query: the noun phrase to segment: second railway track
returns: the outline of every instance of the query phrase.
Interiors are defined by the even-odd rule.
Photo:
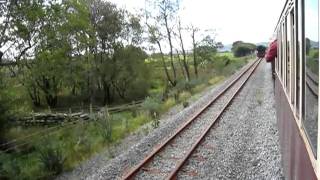
[[[251,76],[261,61],[261,58],[252,63],[237,77],[231,82],[216,96],[207,104],[193,115],[188,121],[184,124],[171,136],[158,146],[156,146],[154,150],[136,166],[132,168],[130,172],[124,175],[122,179],[174,179],[181,168],[209,131],[211,128],[227,108],[233,99]]]

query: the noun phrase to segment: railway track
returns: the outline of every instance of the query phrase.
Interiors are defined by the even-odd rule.
[[[316,75],[313,74],[315,73],[310,72],[312,71],[307,68],[306,69],[306,84],[311,93],[315,96],[318,97],[318,85],[319,83]]]
[[[207,104],[197,112],[179,128],[176,132],[163,142],[154,148],[154,150],[137,165],[121,178],[125,180],[130,179],[175,179],[178,173],[188,159],[193,153],[194,151],[203,140],[209,131],[221,116],[241,89],[251,76],[256,68],[258,66],[262,59],[258,59],[252,63],[237,77],[231,82],[216,96]]]

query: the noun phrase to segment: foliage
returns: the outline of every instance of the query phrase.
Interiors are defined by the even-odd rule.
[[[50,173],[54,173],[52,174],[57,175],[59,174],[63,171],[65,158],[63,156],[61,150],[52,148],[45,148],[44,150],[40,152],[40,156],[39,159],[43,166],[45,170],[49,172]]]
[[[176,104],[176,99],[174,98],[168,98],[163,104],[161,108],[161,111],[164,112],[168,111],[168,110]]]
[[[5,83],[6,84],[3,78],[4,76],[0,68],[0,143],[1,145],[3,141],[3,137],[5,133],[7,128],[8,128],[9,122],[8,117],[9,119],[9,109],[10,109],[8,96],[7,95],[4,91],[5,87]]]
[[[0,10],[0,29],[4,32],[0,38],[0,47],[11,47],[2,57],[16,62],[17,66],[1,70],[0,79],[0,133],[5,132],[4,137],[8,140],[25,137],[31,134],[48,130],[47,134],[29,138],[26,145],[15,148],[14,153],[0,153],[0,177],[18,179],[48,179],[64,170],[70,170],[107,146],[113,145],[148,122],[155,127],[159,126],[159,116],[180,102],[186,108],[191,96],[210,85],[216,84],[233,73],[248,61],[248,58],[235,58],[230,55],[222,56],[216,50],[223,45],[216,42],[211,34],[196,27],[188,27],[179,21],[179,27],[175,26],[178,17],[179,1],[167,0],[152,1],[153,6],[152,11],[158,13],[151,15],[146,12],[146,18],[136,14],[132,14],[110,2],[102,0],[54,0],[50,1],[36,0],[19,0],[15,1],[6,1]],[[94,106],[115,105],[135,101],[144,99],[141,109],[116,113],[111,115],[92,116],[96,120],[88,122],[82,121],[66,127],[62,124],[56,131],[51,132],[45,127],[8,127],[8,118],[17,111],[28,114],[32,111],[45,111],[45,107],[67,109],[71,106]],[[192,39],[192,53],[188,54],[184,47],[189,47],[182,37],[187,32]],[[144,49],[148,47],[155,53],[149,58]],[[180,47],[176,46],[175,39],[180,39]],[[162,49],[170,48],[169,54],[165,54]],[[147,34],[148,42],[142,42]],[[9,128],[8,132],[3,130]]]
[[[189,99],[191,97],[191,93],[186,91],[184,91],[180,93],[179,96],[179,101],[184,102],[185,100],[186,102],[188,98]]]
[[[232,52],[233,52],[235,57],[241,57],[251,54],[255,51],[256,47],[254,44],[242,42],[243,41],[237,41],[233,43],[232,48]]]
[[[183,107],[185,108],[189,106],[189,102],[185,101],[183,103]]]
[[[97,119],[99,130],[99,131],[104,139],[108,142],[111,142],[112,140],[112,123],[111,123],[113,119],[112,119],[113,117],[112,116],[108,114],[108,112],[103,111],[103,113],[101,117]]]
[[[142,104],[142,108],[147,111],[148,111],[150,115],[156,118],[160,114],[161,110],[161,103],[159,99],[157,98],[151,97],[147,97]]]
[[[121,98],[126,99],[129,89],[139,89],[139,93],[132,96],[139,97],[144,96],[149,88],[149,70],[143,60],[147,58],[147,54],[140,48],[130,45],[129,46],[117,50],[114,56],[116,60],[116,65],[117,69],[115,75],[116,76],[113,81],[113,86],[118,94]]]

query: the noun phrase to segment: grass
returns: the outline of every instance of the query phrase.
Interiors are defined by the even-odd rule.
[[[225,53],[214,57],[211,62],[207,62],[205,66],[199,67],[199,78],[195,78],[193,66],[190,66],[190,71],[193,78],[189,83],[185,81],[181,71],[177,65],[179,84],[175,87],[166,87],[164,74],[162,68],[155,68],[152,74],[153,81],[149,92],[149,97],[145,99],[141,109],[117,113],[109,117],[107,122],[105,116],[96,119],[96,121],[78,123],[67,128],[61,128],[53,133],[49,133],[29,139],[30,142],[26,145],[16,149],[10,153],[0,153],[0,178],[10,177],[10,179],[49,179],[54,177],[58,173],[61,163],[63,171],[69,171],[88,159],[94,154],[99,153],[110,146],[118,143],[123,139],[147,123],[152,123],[155,129],[158,125],[160,115],[166,112],[172,107],[181,103],[185,108],[189,105],[188,100],[208,87],[219,83],[231,75],[248,62],[250,57],[239,58],[235,58],[229,53]],[[29,134],[43,130],[43,127],[32,127],[28,128],[18,127],[12,127],[5,136],[8,140],[26,136]],[[21,102],[27,95],[23,95],[20,89],[17,88],[12,91],[12,96],[19,94]],[[153,67],[159,66],[159,62],[150,61],[149,64]],[[152,130],[145,126],[142,133],[147,134]],[[29,105],[26,109],[20,110],[23,112],[31,112]],[[51,160],[56,163],[50,164]],[[166,94],[166,88],[169,93]],[[16,101],[20,100],[17,97]]]
[[[135,116],[130,112],[122,112],[112,116],[111,125],[112,123],[112,132],[111,141],[107,141],[101,131],[101,124],[97,121],[79,123],[70,128],[62,128],[54,133],[52,134],[45,134],[40,137],[33,137],[29,144],[20,148],[15,149],[15,152],[11,153],[0,153],[0,162],[7,162],[2,167],[1,175],[5,177],[9,177],[13,179],[35,179],[34,177],[48,178],[56,173],[48,171],[43,165],[42,155],[41,152],[51,150],[58,151],[64,159],[63,164],[63,170],[66,171],[71,170],[85,160],[92,156],[92,154],[99,153],[104,148],[118,142],[130,133],[134,132],[142,125],[151,121],[151,118],[145,113],[141,113]],[[8,137],[21,137],[24,135],[41,130],[41,128],[21,128],[17,127],[10,130]],[[130,121],[127,124],[126,121]]]

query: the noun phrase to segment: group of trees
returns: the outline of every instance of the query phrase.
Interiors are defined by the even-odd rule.
[[[181,69],[182,74],[187,82],[191,80],[191,69],[187,59],[188,55],[192,54],[192,63],[195,77],[198,77],[198,66],[201,61],[210,60],[209,56],[215,53],[217,48],[222,46],[222,43],[216,43],[214,39],[215,35],[213,31],[206,30],[202,31],[197,27],[191,24],[184,26],[178,13],[179,9],[180,1],[166,0],[156,0],[154,1],[147,1],[147,5],[145,11],[146,23],[146,27],[148,34],[149,43],[153,45],[153,50],[157,50],[160,54],[163,67],[167,80],[169,86],[174,87],[177,85],[178,78],[177,73],[177,68],[174,62],[177,60]],[[163,47],[168,47],[169,60],[169,64],[166,63]],[[184,41],[188,38],[192,40],[192,44],[188,44]],[[189,46],[193,51],[189,54],[186,49]]]
[[[63,1],[57,0],[48,1],[44,0],[16,0],[14,1],[6,1],[0,5],[0,29],[1,33],[0,46],[4,59],[16,62],[17,66],[10,68],[12,75],[16,77],[23,86],[35,106],[39,106],[45,103],[52,108],[57,105],[59,96],[67,91],[70,95],[83,97],[84,101],[92,103],[96,94],[100,94],[103,104],[113,103],[115,96],[124,99],[128,98],[129,89],[137,89],[135,96],[145,96],[149,85],[148,67],[144,62],[147,56],[142,47],[142,42],[150,42],[145,46],[152,47],[148,50],[159,52],[163,68],[168,85],[172,87],[177,85],[179,78],[176,69],[180,67],[186,81],[191,81],[191,68],[187,58],[187,47],[191,47],[193,56],[193,69],[196,78],[198,74],[198,64],[202,61],[210,60],[210,54],[215,53],[217,47],[223,44],[214,42],[214,33],[207,31],[207,35],[200,35],[200,29],[191,25],[183,25],[178,15],[179,6],[180,2],[171,0],[158,0],[149,2],[142,14],[132,14],[107,1],[99,0],[67,0]],[[192,45],[187,45],[185,41],[187,35],[192,41]],[[152,13],[148,11],[152,8]]]
[[[96,91],[103,95],[103,104],[111,103],[115,95],[125,99],[127,95],[127,89],[141,86],[141,82],[148,82],[148,76],[143,75],[148,72],[144,62],[147,54],[139,47],[143,30],[138,17],[122,9],[117,8],[114,4],[100,0],[69,0],[65,1],[25,0],[18,0],[14,1],[6,1],[1,6],[0,21],[2,34],[0,44],[0,48],[4,50],[4,58],[17,62],[17,67],[11,68],[11,73],[17,77],[28,93],[35,106],[40,106],[44,98],[47,105],[53,107],[57,105],[59,94],[66,89],[74,96],[82,95],[88,101],[92,102]],[[141,93],[145,93],[143,87]]]
[[[235,57],[242,57],[253,53],[256,49],[256,45],[251,43],[247,43],[242,41],[237,41],[232,44],[232,51]]]

